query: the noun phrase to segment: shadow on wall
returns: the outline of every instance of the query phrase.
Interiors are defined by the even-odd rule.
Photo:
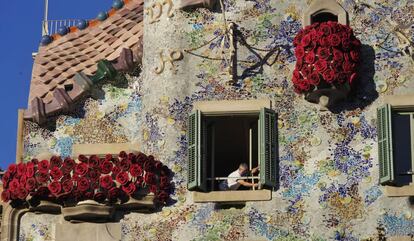
[[[347,100],[343,102],[338,104],[330,110],[334,113],[338,113],[345,110],[353,110],[358,108],[363,109],[372,103],[378,98],[378,94],[374,80],[375,70],[375,50],[371,46],[367,45],[361,45],[361,61],[360,66],[358,70],[358,77]]]

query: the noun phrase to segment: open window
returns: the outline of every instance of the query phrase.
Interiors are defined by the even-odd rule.
[[[338,3],[334,0],[315,0],[310,6],[304,13],[303,18],[303,26],[307,26],[317,22],[323,22],[332,21],[340,23],[347,26],[349,22],[348,18],[348,14],[344,8]]]
[[[377,124],[378,146],[379,174],[379,183],[386,186],[388,196],[414,196],[414,191],[413,179],[414,175],[413,171],[414,161],[414,108],[407,102],[401,102],[401,100],[408,100],[407,97],[388,97],[389,102],[377,109]],[[411,102],[414,98],[412,96]]]
[[[277,141],[277,115],[266,102],[253,100],[254,101],[224,101],[204,102],[196,106],[195,110],[189,115],[188,130],[188,190],[198,191],[194,196],[195,201],[238,201],[267,200],[271,198],[269,190],[277,188],[278,184]],[[251,190],[238,191],[219,191],[219,183],[230,179],[229,174],[238,169],[240,163],[248,164],[250,170],[259,165],[261,171],[257,174],[251,173],[240,178],[252,183],[258,183],[258,187]],[[232,193],[231,200],[225,197],[228,193]],[[234,198],[242,193],[241,198]]]

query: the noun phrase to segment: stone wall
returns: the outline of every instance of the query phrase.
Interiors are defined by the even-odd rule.
[[[344,0],[340,2],[349,14],[350,25],[363,45],[360,83],[351,101],[334,112],[321,112],[318,107],[305,101],[302,96],[294,93],[290,79],[295,63],[292,40],[302,26],[302,14],[312,1],[260,0],[224,0],[225,13],[203,9],[186,12],[175,10],[169,18],[166,6],[159,20],[153,23],[148,15],[144,19],[144,47],[143,68],[140,74],[126,75],[130,87],[124,88],[108,83],[94,92],[95,99],[88,99],[73,116],[59,116],[55,128],[42,128],[30,122],[25,123],[25,161],[43,152],[49,152],[66,156],[71,154],[73,144],[134,142],[139,145],[144,153],[151,154],[169,166],[174,172],[175,192],[172,197],[176,202],[158,212],[150,214],[129,213],[120,221],[122,240],[352,240],[378,238],[383,229],[388,237],[414,234],[413,207],[407,198],[385,198],[383,187],[378,185],[378,165],[376,135],[376,109],[387,95],[414,94],[413,59],[401,54],[401,44],[393,28],[399,25],[408,38],[414,41],[414,3],[409,0],[367,0],[364,5],[360,1]],[[275,111],[279,114],[280,190],[273,192],[271,201],[246,203],[243,208],[220,209],[215,203],[194,204],[191,193],[186,188],[186,120],[194,102],[201,100],[230,100],[268,98],[272,100]],[[232,78],[228,71],[229,49],[222,46],[224,14],[228,22],[235,22],[248,43],[256,49],[250,49],[238,44],[238,83],[234,86],[228,85]],[[55,224],[48,215],[22,217],[20,240],[44,240],[44,235],[49,235],[47,240],[55,240]],[[164,70],[160,71],[160,53],[165,59],[171,51],[182,51],[184,59],[165,63]],[[248,68],[258,62],[277,45],[281,46],[264,63],[253,69]],[[145,7],[150,7],[156,0],[145,1]]]

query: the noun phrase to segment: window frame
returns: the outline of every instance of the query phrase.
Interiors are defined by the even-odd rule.
[[[303,26],[308,26],[312,24],[312,18],[316,15],[320,14],[321,13],[330,13],[337,16],[338,18],[338,23],[345,25],[349,25],[349,21],[348,12],[338,3],[334,0],[317,0],[312,3],[308,9],[304,12],[302,22]]]
[[[384,97],[384,104],[390,106],[390,116],[392,113],[392,111],[401,112],[414,112],[414,95],[392,95]],[[389,185],[391,183],[379,183],[384,185],[385,191],[385,195],[389,197],[399,197],[414,196],[414,172],[412,175],[412,181],[409,185],[399,186],[400,187]],[[411,164],[413,170],[414,164],[414,118],[414,114],[410,114],[411,117],[410,122],[411,144]],[[379,166],[381,161],[379,156],[378,158],[379,162]],[[393,153],[391,149],[391,154]],[[377,118],[377,122],[379,121]]]
[[[193,104],[193,113],[202,113],[203,116],[215,116],[238,115],[258,115],[260,123],[260,119],[261,110],[264,109],[272,110],[272,102],[268,99],[262,99],[260,100],[242,100],[200,101]],[[193,202],[230,202],[263,201],[271,200],[272,194],[272,190],[264,189],[259,189],[257,190],[247,190],[243,191],[239,190],[233,191],[217,191],[201,192],[197,190],[190,190],[193,194]],[[277,159],[278,151],[277,140],[274,140],[276,144],[275,145],[276,150],[275,154]],[[204,175],[205,181],[201,179],[199,185],[207,185],[200,183],[208,181],[204,174],[199,174]],[[275,126],[276,133],[274,135],[277,139],[277,127]],[[277,121],[277,114],[275,114],[275,121]],[[274,181],[278,186],[278,180],[274,180]],[[201,115],[198,121],[202,121]],[[203,155],[200,151],[199,156]],[[280,170],[276,167],[277,172]],[[201,168],[201,164],[197,166]],[[277,179],[278,179],[278,172],[277,174]]]

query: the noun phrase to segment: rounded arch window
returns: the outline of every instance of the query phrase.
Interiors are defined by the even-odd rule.
[[[340,23],[344,25],[348,25],[348,14],[344,8],[338,3],[334,0],[315,0],[304,13],[303,18],[303,26],[307,26],[317,22],[321,22],[334,21]]]

